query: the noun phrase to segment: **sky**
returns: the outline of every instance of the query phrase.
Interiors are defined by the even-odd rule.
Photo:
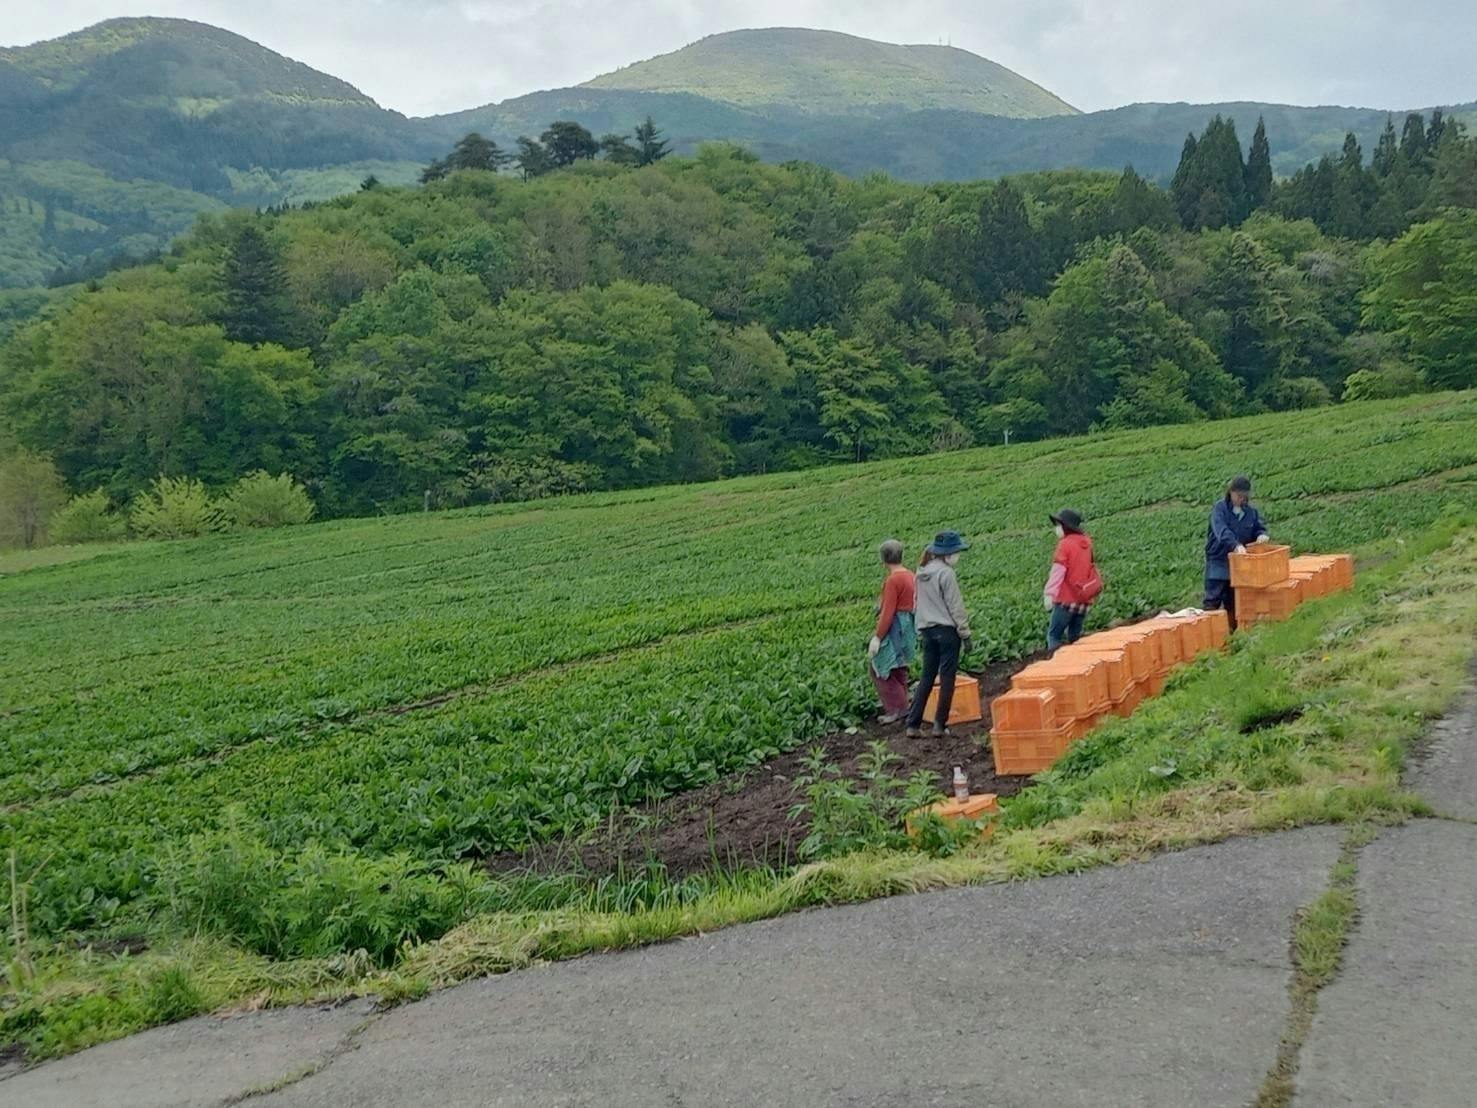
[[[23,45],[121,15],[173,16],[215,23],[353,84],[385,106],[413,116],[455,111],[541,89],[570,86],[630,62],[678,48],[707,34],[748,27],[803,26],[830,29],[892,42],[948,42],[1006,65],[1087,111],[1143,101],[1214,102],[1240,99],[1301,104],[1339,104],[1395,109],[1477,101],[1477,74],[1470,62],[1477,35],[1477,5],[1468,0],[785,0],[250,0],[0,0],[0,45]]]

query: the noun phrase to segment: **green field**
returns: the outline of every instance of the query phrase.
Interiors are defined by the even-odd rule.
[[[960,572],[977,628],[974,664],[1031,651],[1042,633],[1039,588],[1052,545],[1045,514],[1067,503],[1085,511],[1109,587],[1094,623],[1182,605],[1197,598],[1205,511],[1230,473],[1253,473],[1275,534],[1304,550],[1342,550],[1427,527],[1453,505],[1468,504],[1477,474],[1477,395],[1465,393],[698,485],[462,512],[331,523],[238,537],[109,548],[93,557],[0,576],[0,858],[15,850],[20,874],[37,873],[27,900],[33,936],[148,930],[161,907],[160,871],[206,848],[190,837],[229,826],[286,859],[318,842],[366,868],[400,852],[430,868],[597,827],[617,808],[695,786],[856,720],[872,706],[861,660],[877,578],[875,542],[896,534],[915,552],[937,528],[958,527],[975,543]]]

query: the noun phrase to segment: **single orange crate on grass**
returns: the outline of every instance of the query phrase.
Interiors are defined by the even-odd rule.
[[[972,794],[963,802],[951,798],[944,799],[918,811],[931,813],[948,822],[967,820],[973,821],[1000,811],[997,794]],[[904,819],[906,832],[911,837],[917,834],[913,814]],[[994,830],[993,820],[984,824],[981,829],[982,837],[988,837]]]
[[[1058,725],[1056,706],[1056,694],[1052,688],[1039,688],[1011,690],[995,698],[990,704],[992,728],[1010,731],[1039,731],[1055,729]]]
[[[951,724],[980,721],[983,717],[982,707],[978,679],[961,673],[956,676],[954,693],[947,723]],[[925,720],[935,720],[937,712],[938,687],[936,683],[931,690],[925,708]]]
[[[1121,645],[1101,643],[1095,644],[1087,640],[1082,640],[1077,643],[1062,647],[1051,659],[1087,657],[1098,659],[1103,665],[1105,670],[1107,700],[1111,703],[1117,701],[1134,679],[1125,649]]]
[[[997,775],[1031,775],[1047,769],[1066,752],[1072,741],[1085,733],[1082,721],[1074,719],[1051,730],[1018,732],[991,730],[992,755]]]
[[[1142,684],[1146,698],[1159,696],[1163,693],[1168,677],[1167,673],[1161,672],[1150,676]]]
[[[1154,645],[1152,632],[1130,625],[1093,634],[1082,639],[1075,645],[1091,651],[1100,651],[1105,648],[1122,648],[1127,660],[1132,680],[1141,681],[1158,669],[1157,652]]]
[[[1058,657],[1035,663],[1018,672],[1013,679],[1012,687],[1016,689],[1049,688],[1055,692],[1058,719],[1084,718],[1105,707],[1108,701],[1106,668],[1099,659],[1089,656],[1062,658]]]
[[[1265,588],[1287,579],[1289,574],[1290,548],[1284,545],[1266,543],[1249,545],[1244,554],[1232,553],[1229,558],[1231,584],[1233,588]]]

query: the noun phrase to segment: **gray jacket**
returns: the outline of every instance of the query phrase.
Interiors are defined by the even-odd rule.
[[[916,576],[916,624],[919,629],[938,626],[954,626],[962,637],[970,637],[969,622],[954,569],[941,560],[935,560],[919,570]]]

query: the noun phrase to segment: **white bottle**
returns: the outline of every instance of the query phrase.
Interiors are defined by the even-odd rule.
[[[970,796],[968,779],[961,766],[955,766],[953,770],[953,790],[955,800],[960,803],[966,802]]]

